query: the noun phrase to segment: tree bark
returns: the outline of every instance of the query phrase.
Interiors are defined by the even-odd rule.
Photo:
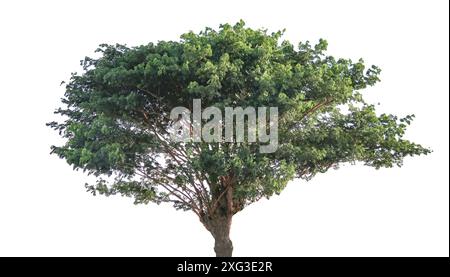
[[[230,236],[230,232],[233,213],[234,215],[233,194],[233,189],[234,179],[232,175],[221,178],[220,186],[215,188],[212,192],[214,203],[210,213],[200,218],[206,228],[212,235],[215,241],[214,250],[217,257],[232,257],[233,245]]]
[[[209,225],[209,229],[215,241],[214,250],[216,254],[216,257],[231,257],[232,255],[233,247],[232,242],[230,238],[231,221],[232,217],[230,216],[220,216],[210,221]]]

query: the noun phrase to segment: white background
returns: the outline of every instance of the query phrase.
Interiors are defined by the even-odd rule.
[[[383,69],[382,82],[368,92],[368,98],[374,103],[381,102],[380,111],[405,115],[414,112],[417,117],[407,134],[407,138],[434,149],[432,155],[406,159],[403,168],[376,170],[360,166],[348,166],[318,176],[310,182],[292,181],[281,195],[254,204],[234,217],[232,235],[236,256],[449,256],[449,212],[448,157],[449,79],[448,0],[404,1],[316,1],[128,1],[0,1],[0,256],[211,256],[213,243],[211,236],[191,213],[176,211],[169,205],[134,206],[131,199],[95,197],[85,192],[84,183],[88,179],[82,172],[74,172],[64,161],[49,155],[49,145],[62,143],[55,131],[45,127],[45,123],[55,119],[52,112],[58,105],[64,89],[58,85],[79,69],[79,60],[92,53],[100,43],[125,43],[131,46],[159,40],[176,40],[182,33],[190,30],[199,31],[206,26],[217,27],[221,23],[234,23],[243,18],[249,27],[265,27],[272,31],[287,28],[285,37],[296,44],[300,39],[315,42],[322,37],[329,41],[329,54],[355,59],[362,57],[370,64],[377,64]]]

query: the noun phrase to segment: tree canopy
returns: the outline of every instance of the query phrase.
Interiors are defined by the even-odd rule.
[[[55,112],[63,116],[62,120],[48,123],[66,139],[65,145],[52,146],[52,152],[64,159],[76,169],[81,169],[98,177],[98,183],[86,185],[89,192],[107,195],[119,194],[134,198],[135,203],[170,202],[178,209],[192,210],[216,239],[216,249],[221,247],[217,240],[229,231],[220,221],[230,225],[232,215],[261,198],[280,193],[289,181],[295,178],[310,179],[315,175],[345,163],[361,162],[375,168],[401,166],[404,157],[429,153],[428,149],[403,138],[407,127],[413,119],[413,114],[402,117],[390,114],[378,114],[374,106],[364,100],[362,90],[379,82],[380,69],[375,66],[366,66],[363,60],[354,61],[326,55],[327,43],[324,39],[313,45],[303,41],[296,47],[282,38],[283,31],[270,33],[266,30],[247,28],[242,21],[234,25],[224,24],[217,29],[207,28],[199,33],[189,32],[182,35],[179,41],[162,41],[134,47],[102,44],[97,50],[97,58],[86,58],[80,62],[84,71],[80,74],[74,73],[67,84],[62,107]],[[222,110],[228,106],[255,107],[279,107],[278,148],[274,153],[260,153],[258,143],[237,143],[175,142],[170,140],[168,130],[171,126],[170,111],[176,106],[192,107],[192,99],[201,99],[203,106],[214,106]]]

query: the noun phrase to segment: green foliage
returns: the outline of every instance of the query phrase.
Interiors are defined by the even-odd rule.
[[[366,67],[363,60],[355,62],[326,55],[327,43],[324,39],[313,46],[306,42],[294,47],[290,42],[281,40],[282,32],[269,33],[265,30],[254,30],[246,27],[242,21],[233,26],[225,23],[217,30],[207,28],[198,34],[191,32],[182,35],[180,41],[163,41],[135,47],[120,45],[100,45],[98,58],[85,58],[81,63],[84,70],[82,74],[73,74],[67,85],[63,106],[55,112],[64,116],[64,121],[48,123],[68,140],[65,145],[52,147],[52,151],[77,169],[82,169],[97,176],[108,176],[108,182],[101,178],[96,185],[87,185],[88,190],[108,195],[117,193],[135,198],[135,203],[170,202],[180,209],[191,209],[201,216],[213,212],[217,201],[226,189],[224,177],[230,177],[233,189],[234,213],[260,198],[280,193],[289,181],[295,178],[309,179],[316,174],[345,163],[361,162],[374,168],[400,166],[404,157],[430,153],[428,149],[404,139],[405,130],[414,116],[401,118],[387,114],[377,115],[375,107],[364,102],[361,90],[378,82],[380,70],[377,66]],[[168,117],[171,109],[177,106],[191,107],[193,98],[202,98],[202,106],[215,106],[222,109],[226,106],[279,107],[279,148],[275,153],[267,154],[259,153],[258,143],[173,143],[168,138],[167,129],[171,123]]]

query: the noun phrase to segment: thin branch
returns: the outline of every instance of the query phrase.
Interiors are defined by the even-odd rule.
[[[300,122],[309,115],[313,113],[322,107],[332,102],[332,99],[328,98],[324,100],[326,101],[320,102],[318,103],[309,110],[302,116],[298,122]]]

